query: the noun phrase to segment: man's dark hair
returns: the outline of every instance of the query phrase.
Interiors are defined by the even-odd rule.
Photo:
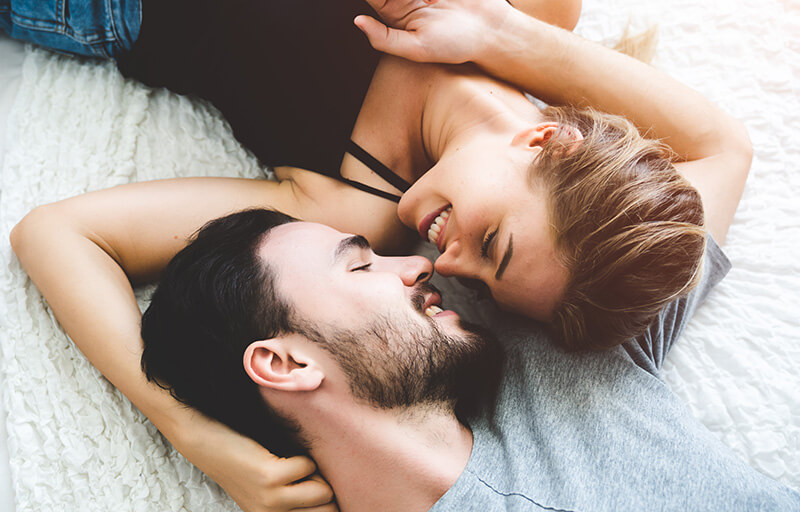
[[[178,400],[252,438],[278,456],[291,456],[306,452],[297,437],[297,429],[274,412],[260,395],[258,387],[243,370],[243,354],[253,341],[272,338],[291,331],[289,306],[276,290],[274,271],[258,256],[258,248],[271,229],[296,220],[277,211],[256,209],[236,213],[211,221],[198,231],[193,241],[173,258],[166,268],[142,321],[141,333],[144,343],[142,366],[148,380],[168,390]]]

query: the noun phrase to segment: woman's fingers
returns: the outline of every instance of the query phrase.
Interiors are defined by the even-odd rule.
[[[309,477],[317,470],[316,465],[310,458],[303,456],[298,456],[284,459],[277,459],[274,464],[274,468],[270,468],[270,473],[273,477],[276,485],[289,485]]]
[[[430,62],[458,64],[474,60],[487,44],[486,38],[503,25],[503,21],[514,8],[502,0],[417,0],[411,8],[405,10],[403,16],[394,18],[395,22],[389,21],[385,24],[374,18],[364,15],[356,17],[353,23],[367,35],[371,44],[376,50],[419,62]],[[378,12],[385,11],[392,1],[388,1]],[[386,22],[387,17],[381,14]]]
[[[298,512],[339,512],[338,508],[335,503],[330,503],[325,505],[317,507],[306,508],[294,509]]]
[[[405,28],[405,24],[410,16],[416,11],[427,6],[437,3],[439,0],[367,0],[367,3],[375,10],[385,23],[395,28]]]
[[[378,51],[418,62],[426,62],[424,53],[420,44],[415,35],[408,31],[391,28],[372,17],[364,15],[361,15],[355,18],[354,22],[357,27],[364,32],[373,48]]]
[[[332,504],[334,497],[332,489],[319,475],[299,483],[284,487],[280,492],[280,502],[288,509],[307,509],[307,508],[324,506]]]

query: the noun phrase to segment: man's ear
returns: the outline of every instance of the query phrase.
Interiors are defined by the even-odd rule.
[[[243,360],[244,368],[251,380],[260,386],[272,389],[286,391],[312,391],[318,388],[324,379],[324,373],[314,360],[302,351],[297,349],[291,340],[291,336],[281,337],[253,342],[246,349]]]
[[[523,146],[529,148],[539,148],[559,131],[559,123],[552,121],[547,121],[522,130],[517,133],[512,140],[512,146]],[[573,142],[583,140],[583,134],[575,127],[565,126],[564,134]]]

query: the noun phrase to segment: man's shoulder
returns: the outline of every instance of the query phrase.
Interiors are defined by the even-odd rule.
[[[664,307],[648,328],[646,332],[624,344],[625,351],[636,364],[654,375],[658,375],[661,367],[672,346],[682,333],[699,306],[704,303],[712,289],[716,287],[731,269],[731,262],[712,236],[708,235],[703,261],[698,268],[698,278],[696,286]]]
[[[614,375],[615,380],[619,380],[619,371],[625,367],[636,367],[635,363],[620,346],[604,351],[568,351],[561,346],[548,334],[543,326],[532,320],[520,318],[506,320],[504,327],[498,330],[498,338],[506,353],[508,377],[520,373],[528,375],[541,372],[561,374],[567,373],[576,378],[582,376],[590,377],[594,376]]]
[[[501,319],[495,323],[499,340],[514,358],[529,362],[551,360],[553,365],[578,364],[590,367],[599,365],[600,372],[606,369],[607,360],[619,361],[623,365],[632,364],[656,377],[666,355],[674,342],[681,334],[696,310],[705,300],[710,292],[724,277],[731,268],[731,264],[724,252],[710,235],[702,264],[698,269],[699,275],[698,284],[689,292],[665,306],[645,333],[613,349],[599,353],[567,353],[547,334],[542,325],[532,320],[516,316],[501,314]]]

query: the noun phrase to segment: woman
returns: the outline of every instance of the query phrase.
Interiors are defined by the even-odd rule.
[[[692,286],[703,245],[701,203],[692,189],[675,175],[663,149],[638,137],[633,126],[606,116],[573,113],[570,120],[555,111],[544,116],[517,90],[465,68],[424,66],[388,57],[380,59],[349,21],[366,8],[360,0],[337,2],[172,2],[146,2],[138,12],[130,1],[107,13],[114,21],[106,32],[125,34],[114,44],[75,28],[98,23],[84,19],[56,20],[91,43],[85,52],[116,57],[123,72],[150,84],[204,97],[220,108],[239,139],[265,163],[273,165],[283,186],[259,186],[251,205],[273,205],[300,219],[323,221],[341,230],[363,233],[380,252],[401,252],[410,237],[402,224],[437,244],[442,254],[435,264],[438,272],[482,282],[501,306],[549,322],[555,335],[569,348],[607,348],[643,332],[661,306]],[[540,1],[519,3],[529,13],[574,26],[578,10],[574,3],[553,4]],[[382,15],[404,23],[420,23],[418,1],[383,4]],[[170,226],[181,241],[197,228],[198,215],[210,219],[231,209],[210,207],[214,199],[206,198],[209,209],[195,208],[190,225]],[[168,210],[178,210],[181,195],[193,199],[208,189],[186,182],[178,192],[170,188]],[[490,3],[486,17],[492,24],[507,16],[511,9]],[[537,158],[537,172],[527,171],[545,146],[552,170],[545,174],[545,158]],[[513,66],[489,72],[514,83]],[[451,45],[439,61],[464,62]],[[223,203],[231,196],[220,182],[213,191]],[[619,108],[604,98],[594,105],[613,112]],[[11,20],[35,16],[19,8]],[[212,19],[214,30],[203,33],[198,27],[209,26]],[[376,27],[360,17],[361,28]],[[70,16],[80,18],[82,10],[72,9]],[[538,95],[550,94],[535,83]],[[566,143],[571,151],[555,151]],[[61,48],[77,51],[66,42]]]
[[[640,138],[633,126],[618,118],[565,111],[564,119],[544,117],[517,89],[477,72],[476,68],[424,65],[385,56],[376,66],[350,137],[412,185],[396,208],[382,196],[369,196],[349,183],[391,194],[398,192],[359,162],[358,157],[382,170],[362,154],[344,156],[338,180],[288,166],[275,167],[281,183],[228,180],[188,180],[137,184],[86,195],[35,210],[11,235],[15,251],[73,339],[101,371],[134,402],[185,455],[218,482],[245,508],[255,509],[267,499],[312,489],[314,503],[324,503],[323,487],[287,485],[314,471],[307,460],[267,461],[268,455],[216,424],[175,407],[170,398],[146,383],[138,369],[138,312],[128,281],[154,278],[189,235],[207,220],[244,207],[269,205],[304,219],[328,222],[342,231],[361,232],[378,248],[397,250],[399,219],[439,245],[438,272],[484,280],[499,303],[540,318],[552,318],[565,340],[585,347],[600,328],[604,346],[643,329],[660,305],[691,286],[703,248],[702,211],[694,191],[674,172],[658,144]],[[648,67],[519,14],[500,0],[442,1],[429,6],[413,2],[388,2],[382,14],[410,32],[387,32],[373,20],[358,18],[374,46],[420,60],[473,63],[478,67],[554,103],[584,105],[623,115],[667,142],[682,161],[674,166],[701,191],[707,229],[722,242],[738,201],[749,166],[749,142],[743,128],[699,95]],[[316,125],[306,122],[305,149],[342,130],[315,131]],[[136,47],[122,67],[129,71],[149,59],[135,61]],[[597,162],[614,163],[605,174],[597,172]],[[46,254],[61,254],[57,269]],[[191,40],[175,52],[174,66]],[[80,288],[72,285],[70,276],[81,276]],[[141,41],[145,41],[148,19],[146,13]],[[202,448],[217,445],[213,454]],[[309,502],[290,498],[293,505]],[[70,305],[85,304],[80,312]]]

